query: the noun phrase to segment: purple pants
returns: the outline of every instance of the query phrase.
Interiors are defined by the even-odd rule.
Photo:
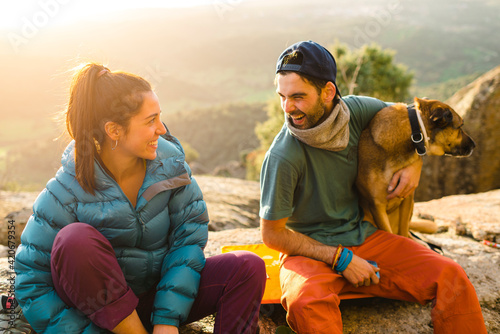
[[[51,264],[52,276],[56,292],[67,305],[78,309],[99,327],[111,330],[136,309],[146,329],[152,331],[150,320],[156,292],[155,288],[137,297],[127,284],[110,242],[92,226],[82,223],[73,223],[63,228],[56,236],[51,253]],[[214,333],[256,333],[258,325],[258,317],[266,280],[265,265],[262,259],[250,252],[238,251],[215,256],[206,259],[206,264],[201,273],[199,291],[185,323],[193,322],[216,312]]]

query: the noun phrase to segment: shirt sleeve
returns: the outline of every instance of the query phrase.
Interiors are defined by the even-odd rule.
[[[260,217],[269,220],[276,220],[292,216],[293,211],[293,202],[294,194],[299,174],[294,166],[285,159],[271,152],[268,152],[262,165],[260,181],[261,189],[260,212]]]
[[[344,98],[344,102],[348,105],[351,115],[350,122],[353,122],[352,126],[359,131],[362,131],[376,114],[377,112],[394,103],[387,103],[378,99],[370,97],[360,96],[348,96]]]

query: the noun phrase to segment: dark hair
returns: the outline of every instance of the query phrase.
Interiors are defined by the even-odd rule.
[[[139,112],[144,99],[144,93],[151,91],[152,87],[146,80],[138,76],[124,72],[111,72],[101,64],[93,63],[88,63],[80,66],[76,70],[71,83],[69,101],[65,112],[66,120],[66,127],[69,134],[75,141],[75,165],[76,179],[85,191],[95,195],[96,184],[94,174],[94,159],[97,154],[98,146],[102,144],[107,136],[104,127],[106,122],[111,121],[123,126],[127,130],[130,118]]]

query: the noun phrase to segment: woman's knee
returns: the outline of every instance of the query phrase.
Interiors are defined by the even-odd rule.
[[[235,259],[236,261],[235,265],[242,269],[240,270],[245,270],[249,276],[253,277],[255,280],[265,282],[266,276],[266,269],[265,262],[257,255],[249,251],[237,251],[233,253],[236,255]]]
[[[78,244],[80,241],[85,239],[91,236],[96,233],[99,233],[95,228],[90,225],[83,223],[76,222],[68,225],[62,228],[57,234],[54,241],[55,244],[65,244],[75,242]]]
[[[105,249],[112,248],[107,239],[98,231],[90,225],[76,222],[66,226],[59,231],[55,237],[51,253],[53,257],[78,255],[79,259],[86,254],[93,253],[97,248],[101,249],[104,247]]]

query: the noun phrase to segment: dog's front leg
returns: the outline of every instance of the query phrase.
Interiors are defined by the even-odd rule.
[[[370,204],[370,211],[372,212],[376,225],[382,230],[391,233],[393,233],[388,215],[387,214],[387,203],[383,201],[379,201],[375,200],[375,202],[371,203]]]
[[[393,222],[392,226],[399,226],[398,231],[394,232],[405,237],[409,237],[409,229],[410,221],[412,216],[414,203],[414,193],[403,200],[399,206],[398,210],[399,212],[398,217],[398,221]]]

